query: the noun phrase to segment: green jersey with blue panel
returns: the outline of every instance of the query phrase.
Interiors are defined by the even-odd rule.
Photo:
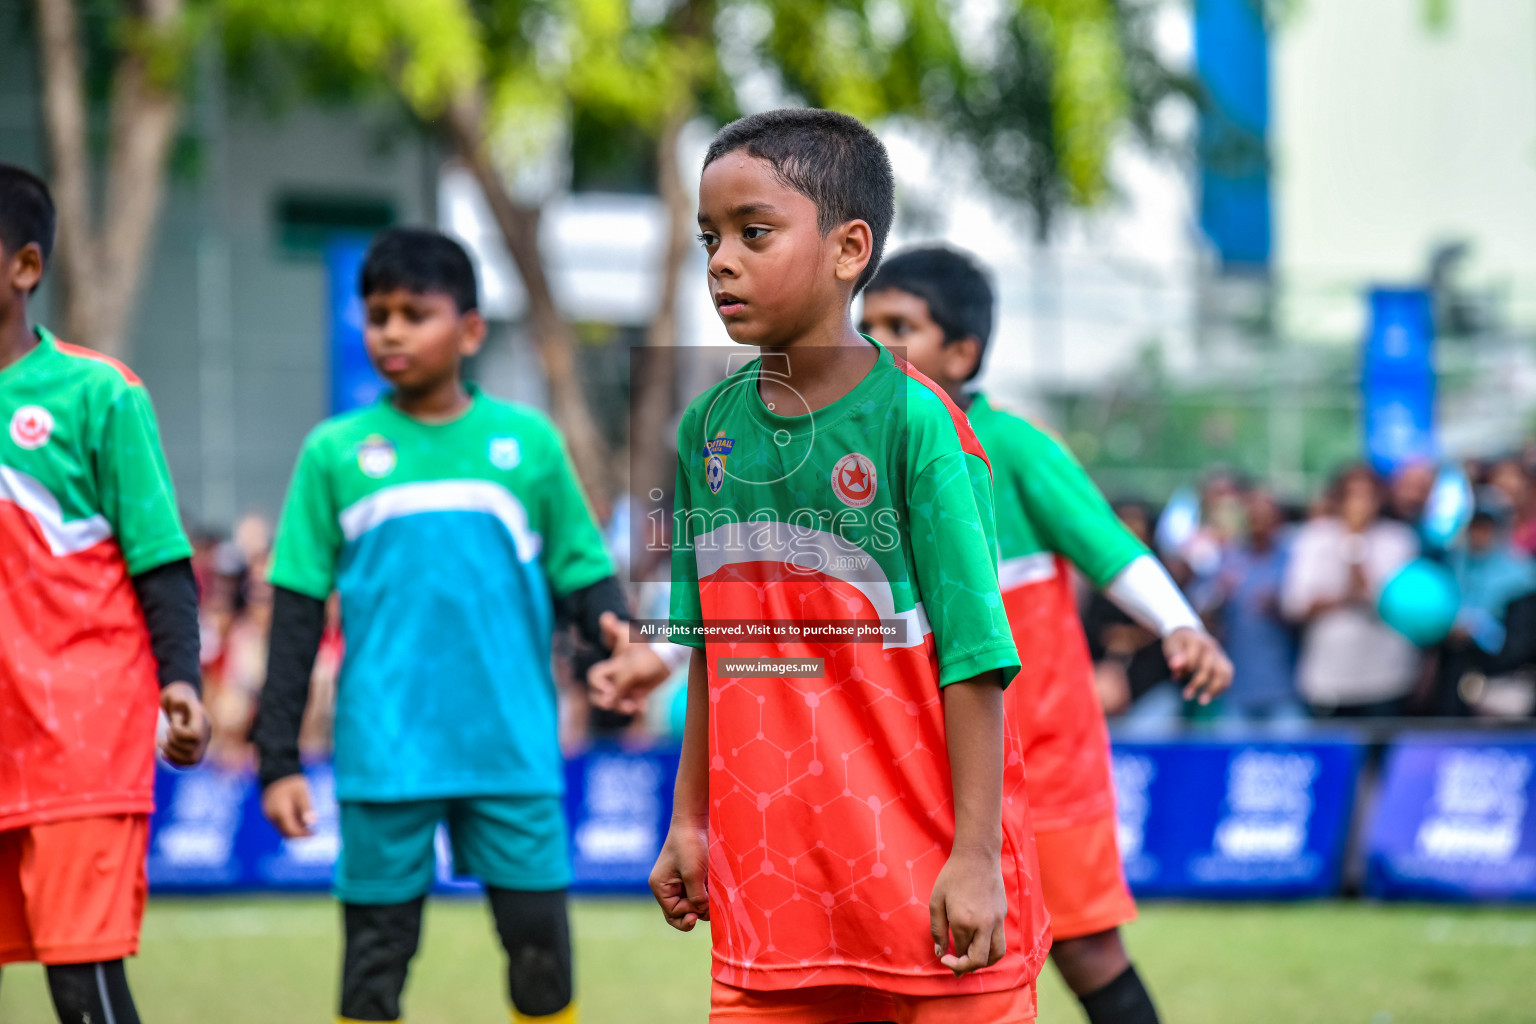
[[[554,600],[613,574],[613,567],[553,423],[531,408],[495,400],[472,389],[472,406],[452,423],[432,424],[411,419],[384,401],[319,425],[305,442],[279,525],[271,583],[320,599],[338,591],[346,649],[338,687],[335,733],[336,796],[343,801],[396,801],[479,795],[554,796],[563,792],[563,763],[557,740],[557,701],[550,666]]]

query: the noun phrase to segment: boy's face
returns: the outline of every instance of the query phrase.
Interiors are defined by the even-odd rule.
[[[872,235],[866,221],[854,220],[838,226],[824,236],[818,228],[818,209],[811,199],[779,182],[768,162],[738,149],[716,160],[704,169],[700,186],[699,223],[708,258],[708,278],[712,299],[732,341],[757,346],[780,346],[805,336],[839,311],[845,316],[852,289],[872,254]]]
[[[903,350],[906,361],[943,388],[956,387],[970,378],[980,354],[980,346],[974,338],[968,337],[947,343],[943,329],[932,317],[928,304],[924,299],[896,287],[865,294],[860,329],[888,347]]]
[[[442,292],[417,292],[400,289],[366,295],[365,343],[372,363],[396,390],[407,392],[422,391],[458,374],[460,362],[479,351],[485,335],[485,322],[477,310],[460,313],[452,297]]]

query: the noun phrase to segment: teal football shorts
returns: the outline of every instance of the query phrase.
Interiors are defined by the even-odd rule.
[[[389,802],[340,802],[341,847],[334,874],[334,894],[345,903],[384,905],[404,903],[429,893],[436,879],[435,844],[439,823],[446,823],[455,874],[472,876],[488,886],[525,891],[551,891],[567,888],[571,882],[566,818],[560,796],[520,797],[492,796]]]

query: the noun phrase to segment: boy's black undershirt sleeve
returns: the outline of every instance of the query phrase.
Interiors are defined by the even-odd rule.
[[[201,695],[200,653],[200,634],[197,584],[189,559],[179,559],[134,576],[131,580],[139,601],[149,635],[151,650],[158,664],[158,680],[162,688],[173,682],[187,682]]]
[[[309,695],[311,676],[325,626],[325,601],[282,587],[275,587],[269,645],[267,675],[250,735],[257,751],[260,783],[263,788],[277,780],[300,772],[299,733]]]
[[[628,621],[631,617],[626,595],[616,576],[612,575],[557,599],[556,610],[559,619],[575,626],[583,640],[606,651],[608,646],[603,640],[599,619],[604,612],[611,611],[622,620]]]

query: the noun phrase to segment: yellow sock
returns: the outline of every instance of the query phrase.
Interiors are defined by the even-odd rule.
[[[577,1024],[579,1018],[576,1009],[576,1003],[573,1001],[564,1008],[551,1014],[538,1016],[531,1016],[520,1013],[514,1008],[509,1013],[512,1024]]]

